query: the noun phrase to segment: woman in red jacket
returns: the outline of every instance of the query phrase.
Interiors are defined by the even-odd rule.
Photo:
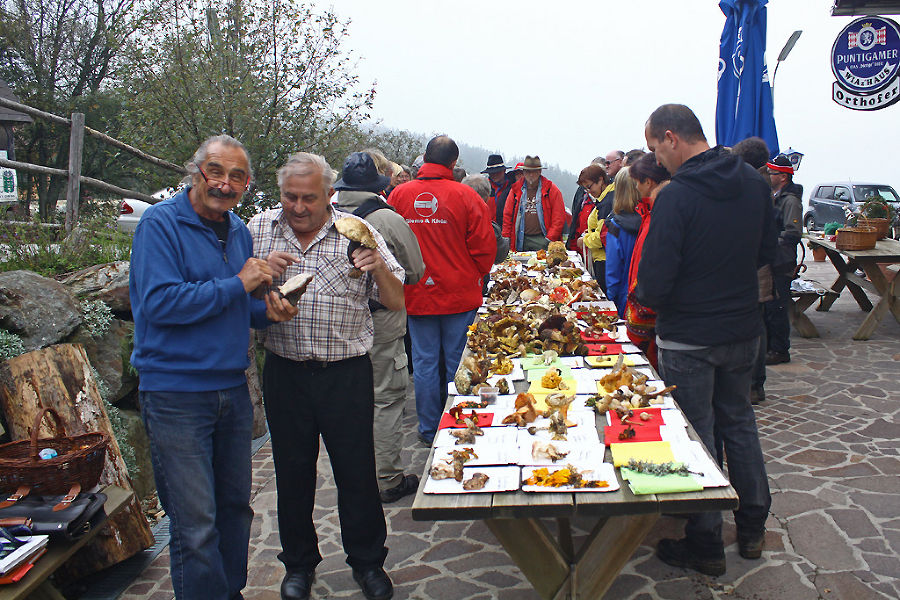
[[[547,248],[550,241],[561,241],[565,223],[566,213],[561,193],[557,186],[541,175],[542,168],[539,156],[527,156],[524,163],[524,180],[513,185],[505,204],[502,234],[509,239],[511,251],[532,251]]]
[[[633,291],[637,283],[637,275],[643,246],[650,224],[653,204],[658,193],[671,177],[668,171],[657,162],[655,154],[651,152],[643,156],[629,167],[631,177],[636,183],[641,199],[635,210],[642,218],[632,254],[628,277],[628,293],[625,313],[627,334],[630,340],[643,351],[654,368],[657,368],[657,350],[655,338],[655,325],[656,315],[652,310],[639,304],[634,298]]]

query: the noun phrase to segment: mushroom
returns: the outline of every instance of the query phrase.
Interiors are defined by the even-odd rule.
[[[353,261],[352,254],[357,248],[364,247],[371,249],[377,249],[377,243],[370,229],[363,220],[349,217],[344,217],[335,221],[335,227],[340,234],[350,240],[347,252],[348,258],[352,265]],[[350,277],[357,278],[361,276],[362,272],[354,266],[349,273]]]
[[[288,300],[294,307],[298,305],[300,297],[305,291],[313,278],[312,274],[301,273],[289,279],[283,284],[277,288],[277,292],[284,298]]]

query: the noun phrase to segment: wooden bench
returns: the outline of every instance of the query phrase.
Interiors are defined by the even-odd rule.
[[[819,337],[819,333],[814,325],[804,313],[809,308],[818,300],[820,303],[817,311],[827,310],[840,295],[818,281],[810,280],[804,280],[816,286],[817,291],[799,291],[791,290],[791,302],[789,308],[789,318],[792,325],[800,336],[806,338]]]
[[[16,600],[28,598],[30,600],[64,600],[64,597],[48,579],[51,575],[75,553],[103,529],[106,519],[124,509],[133,496],[132,492],[116,486],[108,486],[101,491],[108,496],[104,507],[107,518],[86,534],[74,541],[56,540],[51,541],[46,552],[19,582],[0,586],[0,600]]]

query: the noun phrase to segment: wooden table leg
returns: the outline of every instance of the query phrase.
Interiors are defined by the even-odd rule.
[[[827,254],[829,258],[839,275],[832,285],[831,289],[839,295],[845,286],[851,293],[861,309],[868,312],[872,309],[872,305],[865,292],[861,287],[852,282],[847,279],[846,273],[855,271],[859,266],[856,261],[852,259],[846,263],[839,252],[827,250]],[[833,296],[830,298],[824,297],[816,311],[827,311],[833,304],[837,297]]]
[[[788,313],[791,323],[801,337],[808,338],[820,337],[818,331],[805,312],[821,296],[808,294],[799,297],[791,302],[788,307]]]
[[[886,279],[878,266],[873,262],[866,262],[862,267],[880,296],[880,300],[868,314],[853,336],[853,340],[868,340],[884,316],[891,310],[897,318],[892,287]]]
[[[55,586],[48,581],[44,581],[41,585],[28,596],[28,600],[65,600],[65,597],[59,592]]]
[[[624,566],[630,559],[633,553],[653,527],[660,516],[655,513],[649,514],[611,517],[586,541],[577,558],[577,598],[586,600],[602,598]]]
[[[658,513],[641,515],[609,517],[601,521],[592,531],[574,557],[571,564],[566,561],[564,548],[554,540],[545,526],[537,519],[487,519],[485,523],[541,597],[550,600],[596,600],[603,596],[658,519]],[[567,522],[561,525],[560,533],[565,545],[565,534],[570,532],[567,519],[559,519]]]
[[[528,518],[519,519],[486,519],[485,523],[541,597],[548,600],[552,599],[568,580],[570,568],[558,543],[554,540],[545,526],[538,519]]]

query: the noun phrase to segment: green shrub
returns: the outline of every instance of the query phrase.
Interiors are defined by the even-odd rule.
[[[0,220],[0,271],[29,270],[48,277],[52,277],[96,265],[122,260],[129,260],[132,236],[117,231],[115,219],[108,215],[99,215],[93,218],[81,220],[77,230],[66,239],[64,229],[48,227],[36,221],[24,224]]]
[[[97,300],[85,300],[81,302],[81,308],[84,320],[84,325],[92,338],[101,338],[108,330],[113,318],[113,314],[111,310],[103,301]]]
[[[0,329],[0,361],[8,360],[25,353],[25,348],[22,340],[19,336],[4,329]]]
[[[841,223],[835,222],[828,222],[823,226],[823,231],[825,235],[834,235],[838,229],[842,227]]]
[[[108,386],[93,366],[91,366],[91,370],[98,387],[99,392],[105,408],[113,433],[118,445],[129,476],[134,479],[140,470],[137,464],[135,451],[130,443],[127,429],[121,416],[120,410],[115,406],[109,402],[110,391]]]

